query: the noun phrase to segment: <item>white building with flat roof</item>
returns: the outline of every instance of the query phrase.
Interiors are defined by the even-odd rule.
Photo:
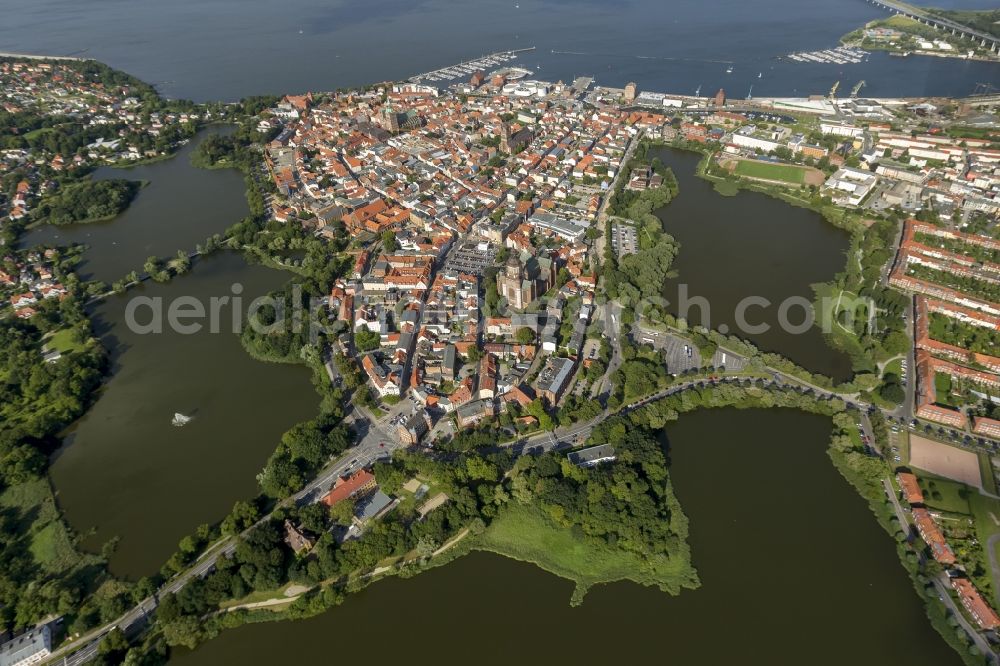
[[[833,201],[840,205],[857,206],[870,194],[877,184],[878,178],[874,173],[845,167],[840,169],[827,179],[823,187],[823,194],[830,196]]]
[[[528,219],[529,224],[539,229],[551,231],[553,233],[570,242],[574,242],[581,239],[590,225],[589,223],[581,220],[572,220],[555,216],[549,213],[543,212],[537,212]]]
[[[0,646],[0,666],[27,666],[39,663],[46,659],[51,652],[51,629],[47,624],[22,634]]]
[[[856,138],[862,136],[864,132],[864,128],[850,124],[834,121],[821,120],[820,125],[820,129],[823,134],[828,134],[845,137]]]
[[[731,139],[731,143],[744,149],[769,153],[780,147],[782,144],[776,140],[775,132],[771,132],[764,136],[752,126],[747,126],[733,133]]]

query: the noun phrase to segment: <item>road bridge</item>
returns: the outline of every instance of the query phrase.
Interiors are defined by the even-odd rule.
[[[984,48],[989,48],[996,53],[1000,53],[1000,37],[995,36],[969,27],[948,19],[936,16],[911,5],[893,0],[867,0],[870,4],[890,11],[896,14],[908,17],[928,26],[949,32],[953,35],[960,35],[979,41]]]

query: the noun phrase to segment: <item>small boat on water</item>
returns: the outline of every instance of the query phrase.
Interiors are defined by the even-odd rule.
[[[187,424],[191,421],[193,417],[185,415],[181,413],[175,413],[171,422],[173,426],[177,427],[181,427]]]
[[[726,70],[727,75],[728,74],[733,72],[733,66],[731,65],[729,65]]]

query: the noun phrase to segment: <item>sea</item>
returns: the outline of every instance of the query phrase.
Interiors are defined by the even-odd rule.
[[[618,87],[634,80],[641,91],[712,94],[722,87],[730,98],[826,94],[838,80],[842,95],[863,79],[863,96],[965,96],[1000,84],[1000,64],[925,56],[893,57],[877,52],[858,64],[802,63],[781,58],[789,53],[833,48],[844,34],[889,13],[862,0],[550,0],[289,0],[278,2],[258,0],[34,0],[29,2],[0,1],[0,51],[96,58],[154,84],[166,97],[233,101],[249,95],[323,91],[403,78],[494,52],[534,47],[511,63],[532,70],[537,79],[556,81],[591,75],[599,85]],[[935,0],[935,6],[995,7],[995,0]]]

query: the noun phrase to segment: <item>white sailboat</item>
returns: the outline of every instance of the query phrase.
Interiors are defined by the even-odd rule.
[[[181,413],[175,413],[171,422],[173,426],[179,427],[183,426],[187,424],[191,421],[193,417],[185,415]]]

